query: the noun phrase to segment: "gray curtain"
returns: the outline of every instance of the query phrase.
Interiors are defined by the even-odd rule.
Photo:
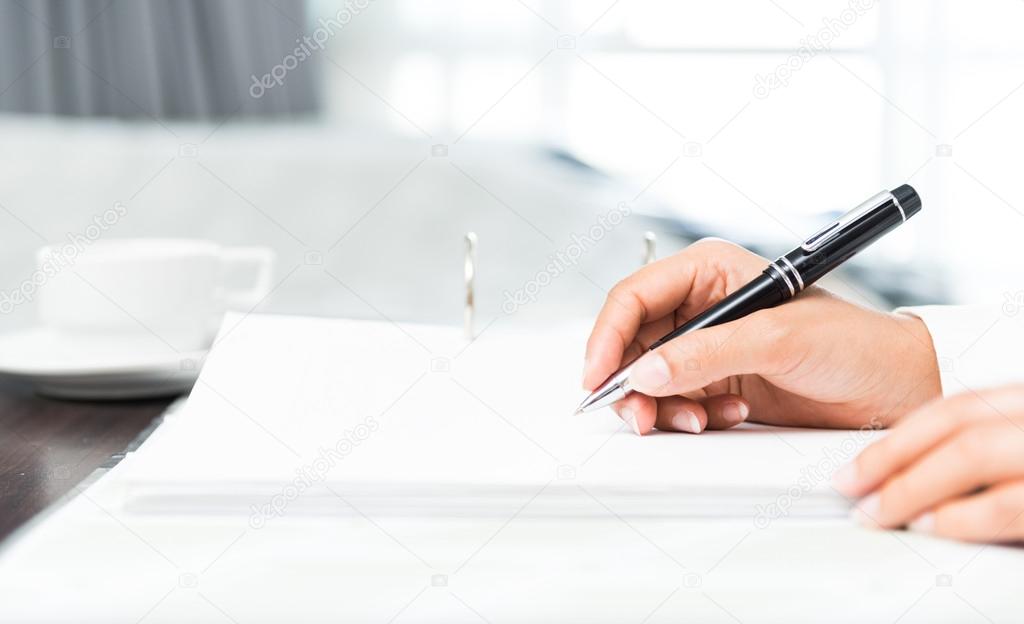
[[[306,33],[305,0],[0,0],[0,111],[65,115],[172,118],[217,118],[235,115],[301,115],[317,110],[316,54],[288,69],[280,83],[264,89],[253,87],[253,77],[261,78],[283,63]]]

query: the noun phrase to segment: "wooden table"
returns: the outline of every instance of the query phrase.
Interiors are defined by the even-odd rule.
[[[137,401],[105,402],[74,402],[37,397],[25,386],[0,380],[0,540],[4,539],[20,526],[45,509],[100,467],[112,465],[136,438],[142,435],[171,402],[172,398]]]

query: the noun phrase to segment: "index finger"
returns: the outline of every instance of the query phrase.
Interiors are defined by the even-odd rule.
[[[641,325],[668,315],[680,307],[686,308],[695,291],[701,291],[705,300],[724,296],[728,287],[735,289],[739,285],[732,283],[752,278],[763,269],[763,259],[738,245],[715,239],[706,239],[693,244],[681,252],[648,265],[618,283],[610,292],[598,316],[587,344],[583,383],[585,389],[592,390],[610,376],[620,367],[624,351],[635,338]],[[707,302],[695,301],[694,311],[699,312]]]
[[[586,349],[583,384],[585,389],[592,390],[617,370],[627,347],[633,342],[641,325],[671,313],[689,294],[696,276],[695,261],[685,252],[662,259],[646,266],[618,283],[610,290],[589,337]]]

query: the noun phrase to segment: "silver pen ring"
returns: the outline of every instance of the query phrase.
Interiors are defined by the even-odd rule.
[[[804,282],[800,273],[799,272],[788,258],[782,255],[779,260],[787,265],[791,270],[798,283],[800,291],[804,290],[805,286]]]
[[[790,292],[791,296],[795,296],[796,292],[793,283],[785,273],[775,262],[771,262],[770,265],[771,266],[776,269],[776,270],[785,282]]]
[[[902,218],[902,222],[906,222],[907,218],[906,214],[904,210],[896,196],[890,192],[889,194],[896,207],[897,207],[900,213]]]

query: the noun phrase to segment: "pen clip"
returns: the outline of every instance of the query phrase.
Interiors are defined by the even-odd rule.
[[[888,191],[882,191],[846,213],[833,222],[824,227],[803,242],[801,248],[806,252],[815,252],[848,228],[873,212],[876,208],[893,199],[892,194]]]

